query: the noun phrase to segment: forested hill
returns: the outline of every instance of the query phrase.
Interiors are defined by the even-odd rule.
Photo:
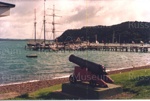
[[[123,43],[131,43],[133,40],[135,43],[139,43],[141,41],[146,42],[144,43],[149,42],[150,38],[150,22],[140,22],[134,21],[136,22],[124,22],[120,24],[109,26],[104,26],[100,25],[96,26],[90,26],[84,27],[80,29],[72,29],[66,30],[59,38],[58,36],[58,41],[60,42],[71,41],[75,41],[79,36],[80,38],[80,39],[84,41],[89,40],[91,42],[95,42],[96,39],[96,37],[99,42],[102,42],[102,39],[105,42],[110,43],[114,42]]]

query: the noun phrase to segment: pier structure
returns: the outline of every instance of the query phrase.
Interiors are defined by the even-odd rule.
[[[95,49],[93,50],[107,51],[115,51],[120,52],[118,51],[123,52],[148,52],[150,48],[150,45],[141,46],[140,44],[134,44],[136,45],[130,44],[121,44],[123,45],[118,44],[114,44],[100,45],[94,45],[94,44],[88,47],[88,48],[92,50]]]
[[[61,42],[57,44],[57,46],[54,44],[47,44],[43,45],[41,44],[37,44],[37,46],[33,46],[35,45],[28,47],[27,48],[27,49],[32,50],[43,51],[47,50],[52,51],[81,51],[88,50],[103,51],[107,51],[122,52],[142,52],[146,53],[150,51],[150,44],[145,45],[137,44],[114,44],[110,43],[108,44],[98,43],[100,44],[92,43],[85,43],[75,44],[63,43]]]

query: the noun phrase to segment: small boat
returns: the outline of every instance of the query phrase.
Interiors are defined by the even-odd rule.
[[[29,54],[31,55],[26,55],[26,57],[31,58],[35,58],[39,57],[35,54]]]

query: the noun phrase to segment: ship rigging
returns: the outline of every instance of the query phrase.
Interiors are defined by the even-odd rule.
[[[52,14],[50,15],[46,14],[45,5],[45,0],[44,1],[44,9],[43,24],[43,36],[44,36],[43,40],[38,40],[37,37],[37,29],[36,31],[37,27],[36,14],[36,8],[34,11],[34,17],[35,15],[34,20],[34,41],[32,40],[33,41],[30,40],[27,44],[27,48],[35,50],[44,49],[48,49],[52,48],[52,44],[56,44],[56,34],[55,25],[60,23],[55,23],[55,17],[62,17],[55,14],[56,8],[55,10],[55,6],[54,4],[52,9],[49,10],[52,10]],[[46,20],[46,16],[52,16],[53,18],[52,23],[51,21],[52,27],[52,32],[51,30],[53,37],[53,39],[51,40],[46,39],[46,22],[47,24]],[[54,43],[51,43],[52,42]]]

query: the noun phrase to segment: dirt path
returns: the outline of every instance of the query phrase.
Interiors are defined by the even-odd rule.
[[[4,99],[14,98],[20,95],[19,93],[15,92],[9,92],[11,93],[6,93],[0,94],[0,100],[6,100]]]

